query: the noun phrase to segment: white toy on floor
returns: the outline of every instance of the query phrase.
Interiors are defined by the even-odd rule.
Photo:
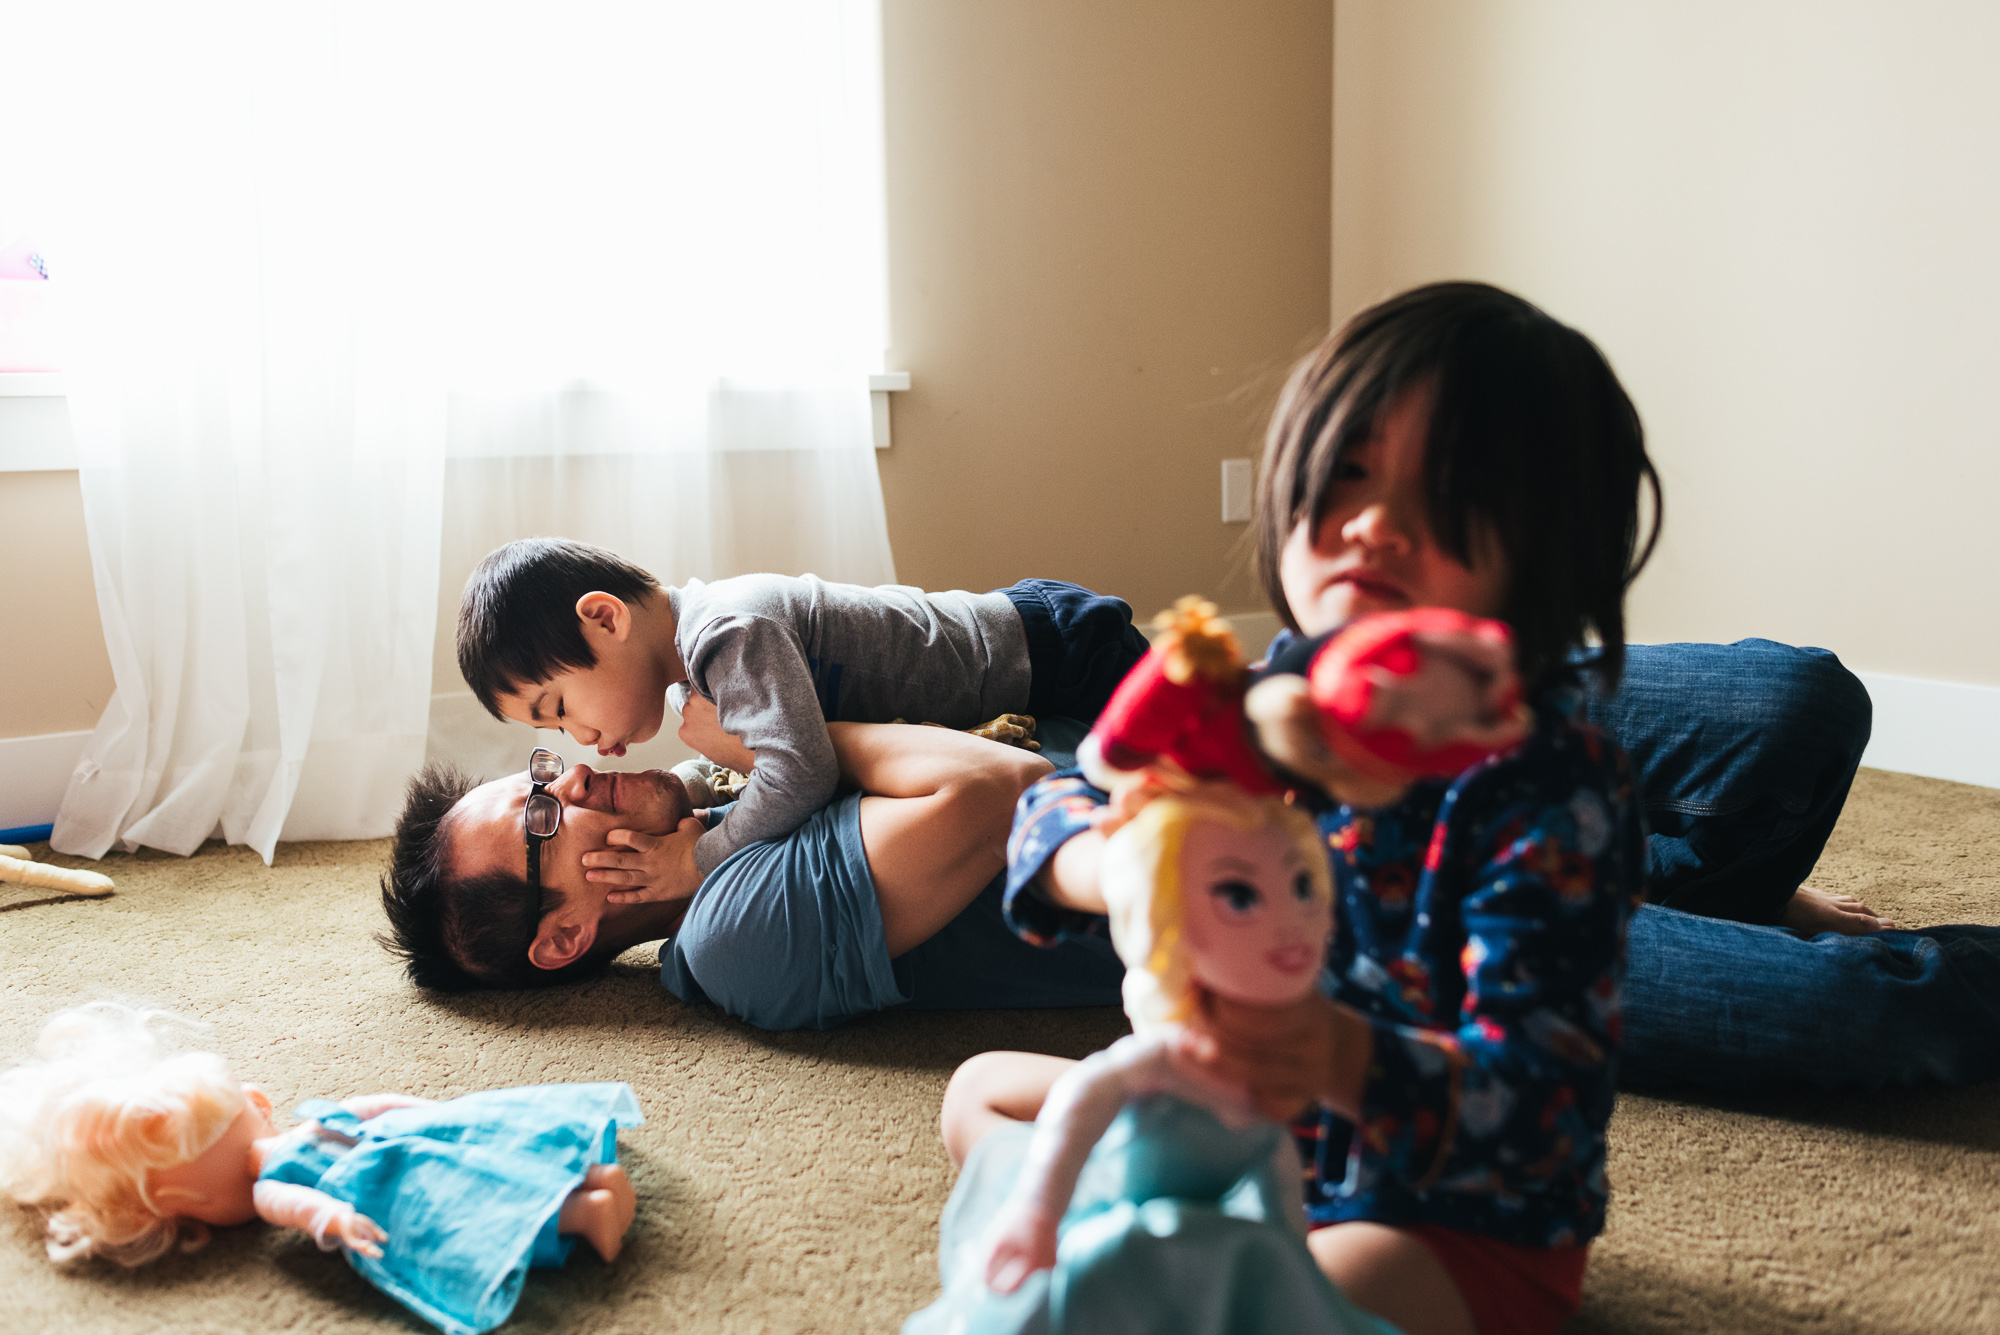
[[[11,882],[37,887],[61,890],[73,894],[94,897],[110,895],[116,890],[112,879],[99,873],[53,866],[33,861],[31,850],[19,845],[0,844],[0,882]]]

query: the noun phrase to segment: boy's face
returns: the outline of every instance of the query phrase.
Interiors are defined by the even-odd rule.
[[[623,756],[628,746],[652,740],[662,726],[670,677],[665,667],[641,649],[637,636],[605,633],[586,620],[586,639],[598,658],[594,667],[564,670],[545,681],[498,698],[502,716],[540,728],[558,728],[582,745],[595,747],[600,756]]]
[[[1507,583],[1504,558],[1491,530],[1475,522],[1470,535],[1474,564],[1464,566],[1439,547],[1431,532],[1423,483],[1431,394],[1422,387],[1405,392],[1382,413],[1371,436],[1349,449],[1326,493],[1318,517],[1301,520],[1286,542],[1279,560],[1279,581],[1292,614],[1306,635],[1322,634],[1366,613],[1426,606],[1451,608],[1474,616],[1498,617],[1504,608]]]

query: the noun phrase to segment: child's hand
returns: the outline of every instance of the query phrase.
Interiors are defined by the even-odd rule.
[[[1313,1103],[1330,1103],[1339,1111],[1353,1111],[1372,1048],[1372,1032],[1365,1020],[1316,991],[1284,1007],[1260,1007],[1233,1001],[1198,987],[1200,1011],[1179,1054],[1218,1081],[1248,1090],[1255,1107],[1274,1120],[1287,1123]]]
[[[1310,781],[1341,803],[1360,808],[1377,808],[1399,802],[1410,784],[1390,782],[1362,775],[1332,750],[1322,733],[1319,711],[1312,699],[1306,677],[1285,673],[1266,678],[1247,693],[1244,706],[1262,751],[1287,770]]]
[[[582,858],[587,880],[617,888],[607,895],[607,903],[625,904],[669,901],[690,898],[704,879],[695,867],[694,846],[706,828],[700,820],[690,817],[681,820],[675,832],[661,837],[623,828],[610,831],[606,841],[614,847],[587,853]]]
[[[988,1289],[1000,1294],[1011,1294],[1034,1272],[1054,1267],[1057,1248],[1057,1220],[1029,1210],[1010,1208],[1002,1217],[991,1236],[985,1270]]]
[[[349,1210],[345,1217],[336,1222],[333,1230],[343,1246],[369,1257],[379,1259],[383,1254],[380,1244],[388,1240],[387,1232],[365,1215]]]

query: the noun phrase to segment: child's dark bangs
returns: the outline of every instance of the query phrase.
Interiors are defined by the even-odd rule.
[[[1308,517],[1316,525],[1343,462],[1353,449],[1373,436],[1383,412],[1407,389],[1421,383],[1433,369],[1411,347],[1396,347],[1395,330],[1382,330],[1375,339],[1361,340],[1335,363],[1329,390],[1322,402],[1317,428],[1299,464],[1300,483],[1293,493],[1300,499],[1287,528]]]
[[[1516,398],[1524,368],[1509,364],[1503,341],[1478,336],[1489,331],[1468,331],[1441,361],[1431,380],[1431,408],[1425,431],[1424,484],[1432,539],[1445,554],[1470,569],[1474,564],[1473,533],[1475,520],[1491,531],[1510,567],[1517,567],[1520,510],[1517,471],[1521,425]]]

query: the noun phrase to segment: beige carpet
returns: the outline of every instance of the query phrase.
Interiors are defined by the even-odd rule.
[[[964,1056],[1003,1045],[1082,1055],[1123,1030],[1115,1012],[1000,1012],[873,1018],[828,1034],[765,1035],[667,997],[639,951],[596,984],[560,993],[435,1000],[417,996],[370,940],[381,843],[288,845],[268,870],[246,851],[211,846],[190,861],[152,854],[108,859],[121,893],[106,901],[47,900],[42,892],[0,885],[0,1053],[20,1053],[45,1013],[73,1001],[116,995],[149,999],[214,1022],[214,1044],[281,1103],[388,1088],[434,1096],[539,1081],[626,1079],[651,1119],[621,1142],[641,1198],[629,1248],[613,1268],[578,1255],[564,1272],[533,1277],[509,1332],[889,1331],[935,1293],[934,1226],[952,1177],[933,1125],[945,1079]],[[1612,1130],[1613,1219],[1593,1258],[1579,1332],[1928,1332],[2000,1330],[2000,1084],[1977,1089],[1696,1103],[1625,1097]],[[256,1226],[231,1231],[204,1252],[128,1273],[100,1263],[60,1272],[43,1259],[33,1215],[0,1209],[0,1328],[9,1331],[419,1331],[425,1328],[300,1236]],[[1857,892],[1911,924],[2000,919],[2000,792],[1865,771],[1815,881]]]

